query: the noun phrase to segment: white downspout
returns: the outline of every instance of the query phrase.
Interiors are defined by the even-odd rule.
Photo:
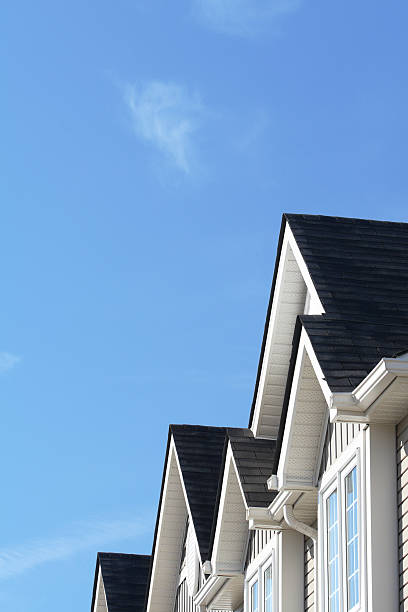
[[[317,558],[318,550],[317,543],[318,531],[312,527],[296,519],[294,515],[293,505],[285,504],[283,507],[283,514],[285,521],[290,528],[303,534],[313,540],[314,546],[314,567],[315,589],[315,611],[318,612],[318,567]]]

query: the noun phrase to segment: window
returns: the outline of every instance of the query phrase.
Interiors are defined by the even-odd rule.
[[[325,540],[324,551],[326,570],[325,574],[326,578],[325,586],[326,612],[358,611],[360,602],[360,553],[359,518],[358,468],[355,460],[341,471],[337,475],[323,495],[324,505],[323,512]]]
[[[352,610],[359,602],[359,553],[358,546],[359,542],[358,533],[358,529],[357,484],[357,469],[355,466],[352,471],[347,475],[345,480],[346,484],[346,535],[347,557],[347,583],[348,605],[348,610]]]
[[[273,595],[272,584],[272,565],[269,565],[264,572],[264,608],[263,612],[273,612],[273,603],[272,599]]]
[[[245,588],[245,612],[276,612],[277,608],[276,596],[277,592],[275,585],[276,576],[274,570],[274,551],[270,547],[260,555],[250,568],[247,577]]]
[[[251,589],[251,612],[259,612],[259,603],[258,605],[259,600],[258,595],[259,595],[258,590],[258,582],[257,580],[252,584]]]
[[[327,511],[327,525],[328,533],[327,537],[328,545],[328,582],[329,612],[340,612],[340,590],[339,567],[339,534],[338,511],[338,500],[337,489],[329,496],[327,503],[328,506]]]

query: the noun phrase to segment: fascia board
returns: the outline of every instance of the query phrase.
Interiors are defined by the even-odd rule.
[[[220,590],[228,578],[215,575],[211,575],[207,580],[199,591],[195,594],[193,601],[195,606],[200,606],[208,604]]]
[[[247,510],[247,506],[240,479],[233,455],[233,453],[230,442],[228,442],[221,491],[220,500],[215,530],[214,541],[211,559],[211,567],[212,565],[214,575],[232,576],[240,574],[241,570],[228,570],[224,571],[217,561],[219,544],[221,535],[222,519],[225,511],[229,511],[226,505],[226,500],[228,492],[228,479],[231,468],[233,469],[238,483],[245,511]]]
[[[274,500],[269,507],[268,510],[271,515],[275,521],[283,521],[283,506],[286,504],[290,504],[293,498],[297,498],[299,492],[291,490],[281,490],[278,494]]]
[[[394,358],[383,358],[379,362],[360,384],[351,393],[333,393],[331,398],[330,407],[330,418],[331,422],[369,422],[370,418],[368,413],[371,405],[387,390],[394,381],[396,377],[408,377],[408,362],[406,359]]]
[[[155,531],[155,535],[153,549],[153,556],[151,566],[149,585],[146,607],[147,612],[149,612],[150,608],[154,582],[157,569],[159,542],[162,529],[163,519],[163,511],[165,504],[165,497],[168,487],[168,483],[170,472],[171,460],[174,443],[172,436],[169,436],[168,447],[166,455],[166,461],[160,501],[160,506],[158,510],[158,518]]]
[[[246,500],[244,491],[242,485],[239,473],[234,456],[234,454],[232,448],[231,449],[231,462],[235,471],[236,476],[241,493],[243,501],[246,511],[248,510],[248,506]]]
[[[249,524],[249,530],[263,529],[280,530],[281,528],[281,524],[274,520],[268,508],[252,507],[248,507],[246,513],[246,517]]]
[[[196,550],[199,559],[201,560],[201,555],[197,536],[193,519],[189,503],[184,481],[183,475],[178,456],[177,448],[172,437],[174,453],[178,469],[183,492],[187,510],[189,517],[189,523],[193,527]]]
[[[231,463],[232,455],[232,451],[230,442],[228,442],[227,450],[225,459],[224,470],[223,472],[220,499],[216,521],[213,546],[211,558],[211,562],[212,568],[216,568],[216,561],[218,554],[218,549],[221,531],[222,515],[223,517],[226,496],[227,494],[227,487],[229,471]]]
[[[168,482],[170,477],[173,461],[174,458],[177,468],[181,474],[177,455],[174,440],[172,436],[170,436],[165,472],[165,477],[163,487],[163,493],[161,500],[159,511],[159,517],[157,529],[157,540],[154,547],[154,555],[152,560],[152,564],[146,610],[149,612],[152,596],[155,586],[156,575],[160,545],[160,541],[164,517],[164,508],[166,504],[166,496],[168,488]],[[187,512],[189,513],[191,524],[192,522],[191,515],[182,477],[180,476],[180,480],[184,496]]]
[[[95,571],[94,578],[93,591],[91,608],[91,612],[95,612],[98,602],[98,598],[99,588],[101,577],[101,569],[98,555],[97,558]]]
[[[331,404],[332,393],[323,373],[319,362],[316,355],[309,337],[305,329],[303,327],[302,331],[300,343],[304,342],[303,343],[314,370],[323,394],[329,408]]]
[[[256,396],[253,420],[251,424],[251,428],[254,433],[257,431],[260,417],[263,394],[267,372],[271,346],[276,325],[275,324],[279,303],[279,297],[281,290],[283,279],[283,274],[288,248],[290,247],[294,256],[305,283],[308,291],[313,301],[317,306],[317,311],[313,314],[323,314],[325,311],[297,243],[288,223],[286,222],[280,254],[274,291],[269,319],[266,323],[267,331],[265,346],[258,387],[256,392]]]
[[[298,246],[295,238],[292,232],[289,223],[286,226],[286,230],[287,238],[306,285],[307,288],[311,296],[313,303],[317,305],[318,312],[314,312],[313,314],[322,314],[326,312],[323,306],[308,269],[304,259]]]
[[[277,314],[279,301],[278,297],[281,291],[283,277],[284,267],[286,259],[289,241],[288,237],[289,225],[286,223],[280,255],[274,291],[269,319],[266,324],[267,326],[267,332],[265,348],[263,355],[263,359],[255,404],[254,415],[251,428],[255,435],[258,428],[262,401],[266,378],[271,347],[275,325],[275,321]]]
[[[268,488],[276,490],[286,489],[297,490],[313,490],[316,484],[308,479],[291,482],[286,478],[286,468],[291,450],[291,443],[293,427],[296,420],[296,402],[299,385],[301,385],[304,360],[308,356],[328,407],[329,409],[332,396],[332,394],[324,376],[306,330],[302,328],[299,341],[298,349],[290,394],[285,426],[277,471],[277,475],[272,475],[268,481]],[[327,413],[319,429],[320,431],[320,436],[318,456],[320,455],[320,451],[327,421]]]

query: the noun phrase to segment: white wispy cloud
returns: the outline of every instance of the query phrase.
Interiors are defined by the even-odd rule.
[[[185,87],[171,82],[151,81],[141,86],[127,84],[125,91],[125,100],[130,113],[135,134],[142,140],[150,144],[158,150],[179,169],[186,174],[191,173],[195,155],[193,136],[198,129],[203,111],[203,106],[198,94],[189,92]]]
[[[8,352],[0,352],[0,373],[5,373],[15,367],[21,361],[21,357]]]
[[[51,539],[39,539],[11,548],[0,550],[0,580],[5,580],[43,564],[68,558],[86,549],[102,550],[110,543],[136,537],[146,532],[150,527],[147,521],[138,520],[134,521],[120,521],[85,523],[77,524],[67,535]]]
[[[194,13],[204,24],[213,29],[220,32],[232,35],[248,37],[258,33],[265,29],[282,16],[292,13],[299,8],[302,0],[193,0]]]

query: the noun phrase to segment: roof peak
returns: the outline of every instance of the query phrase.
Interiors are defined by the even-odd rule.
[[[366,223],[371,224],[402,226],[408,226],[408,222],[400,221],[393,221],[377,219],[371,219],[355,217],[349,217],[334,215],[309,214],[299,213],[291,213],[283,212],[283,218],[290,220],[291,218],[295,219],[314,220],[330,220],[334,222]]]

